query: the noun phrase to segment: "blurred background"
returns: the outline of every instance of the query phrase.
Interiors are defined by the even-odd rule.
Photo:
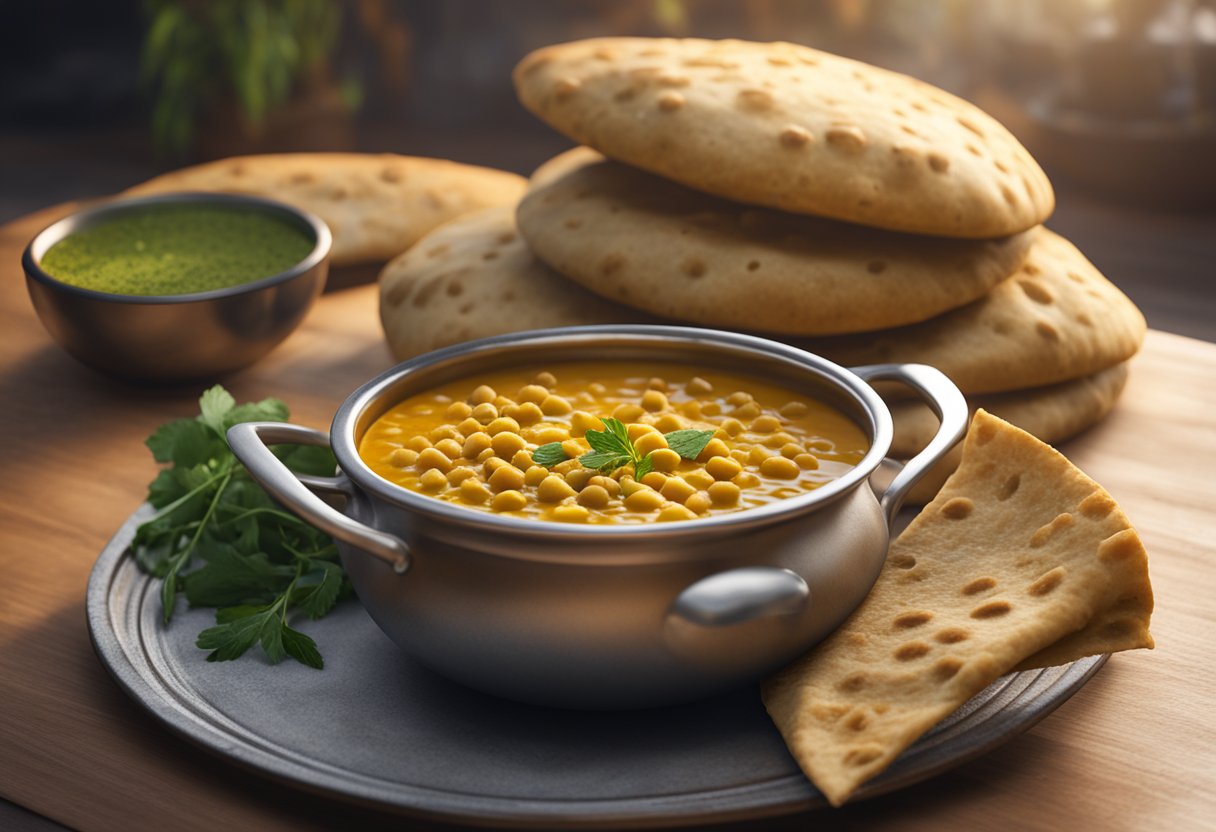
[[[105,0],[0,2],[0,223],[59,201],[109,194],[176,166],[242,153],[308,150],[386,151],[442,157],[526,172],[569,144],[517,105],[510,81],[510,69],[528,50],[563,40],[614,34],[780,39],[802,43],[912,74],[977,102],[1012,129],[1041,162],[1057,186],[1059,208],[1050,225],[1070,237],[1146,311],[1153,326],[1216,340],[1216,294],[1207,286],[1216,256],[1216,0]]]

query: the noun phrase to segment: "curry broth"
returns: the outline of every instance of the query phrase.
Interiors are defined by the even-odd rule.
[[[637,524],[717,515],[756,507],[811,491],[843,475],[860,461],[869,447],[864,432],[844,414],[818,400],[758,379],[677,363],[646,364],[591,361],[515,368],[451,382],[403,400],[378,418],[359,441],[359,455],[377,474],[404,488],[469,508],[532,519],[599,524]],[[623,421],[638,452],[652,452],[653,470],[637,482],[632,464],[601,473],[584,467],[576,457],[591,450],[584,432],[603,429],[602,416]],[[665,434],[685,429],[712,430],[715,436],[695,459],[685,459],[666,447]],[[567,459],[550,467],[539,465],[531,458],[537,447],[559,441]]]

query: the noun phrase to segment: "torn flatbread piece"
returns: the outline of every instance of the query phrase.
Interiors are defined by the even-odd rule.
[[[1060,454],[1023,431],[979,409],[971,423],[960,466],[933,500],[893,544],[883,571],[866,601],[830,638],[764,684],[763,702],[802,769],[833,805],[840,806],[862,784],[882,771],[919,737],[1001,675],[1020,668],[1067,662],[1089,655],[1154,646],[1147,627],[1153,604],[1145,550],[1129,521],[1108,493]]]

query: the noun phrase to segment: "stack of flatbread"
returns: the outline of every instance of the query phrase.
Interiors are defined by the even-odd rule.
[[[541,166],[515,211],[502,205],[444,224],[391,264],[382,273],[382,321],[395,355],[404,358],[466,339],[537,327],[655,320],[749,331],[790,341],[845,365],[893,361],[930,363],[948,374],[972,401],[1049,442],[1062,441],[1105,416],[1118,397],[1146,327],[1140,311],[1069,242],[1041,226],[1055,206],[1051,185],[1032,157],[1004,127],[972,104],[912,78],[794,44],[608,37],[547,47],[524,58],[514,75],[522,104],[582,146]],[[895,400],[896,456],[910,457],[925,444],[937,424],[926,407]],[[957,462],[957,453],[924,482],[916,496],[928,500]]]

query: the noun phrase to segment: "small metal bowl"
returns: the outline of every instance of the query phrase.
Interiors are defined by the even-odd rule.
[[[794,658],[835,628],[867,595],[886,557],[891,520],[910,487],[955,444],[965,429],[968,408],[961,394],[943,374],[928,366],[887,364],[846,369],[799,349],[746,335],[691,328],[652,326],[602,326],[533,331],[476,341],[423,355],[397,366],[352,393],[337,411],[330,434],[283,423],[244,423],[228,431],[229,446],[256,479],[287,508],[334,536],[354,588],[371,617],[405,652],[450,678],[509,699],[573,708],[637,708],[691,700],[753,681]],[[404,398],[447,382],[502,368],[542,364],[560,373],[562,360],[666,361],[717,368],[774,382],[831,404],[865,431],[871,447],[855,468],[815,491],[735,513],[668,523],[621,526],[554,523],[476,511],[402,488],[377,475],[358,455],[358,442],[372,421]],[[868,483],[893,441],[889,409],[866,382],[877,379],[902,381],[920,393],[943,420],[936,438],[900,471],[879,498]],[[332,446],[341,471],[337,478],[292,475],[266,444],[297,443]],[[341,512],[312,492],[345,499]]]
[[[243,368],[263,356],[294,330],[324,287],[328,272],[332,235],[326,224],[312,214],[276,201],[251,196],[207,193],[180,193],[110,201],[78,211],[42,230],[26,247],[22,259],[29,296],[40,319],[54,340],[77,360],[100,371],[125,378],[152,381],[182,381],[208,379]],[[51,247],[69,235],[122,214],[146,211],[157,206],[215,204],[278,215],[305,232],[315,245],[304,259],[284,272],[228,288],[188,294],[147,296],[114,294],[76,287],[55,279],[40,267],[41,259]]]

